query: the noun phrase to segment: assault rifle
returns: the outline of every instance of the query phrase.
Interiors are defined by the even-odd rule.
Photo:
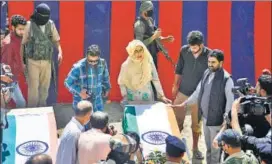
[[[176,65],[172,59],[169,55],[168,51],[161,42],[161,40],[157,38],[158,39],[155,39],[157,45],[159,49],[168,61],[175,67],[176,67]]]

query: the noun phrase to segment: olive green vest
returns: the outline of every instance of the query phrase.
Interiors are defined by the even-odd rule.
[[[41,29],[35,23],[31,21],[30,25],[29,36],[29,40],[25,46],[25,53],[26,57],[35,60],[48,60],[51,62],[52,57],[53,53],[52,32],[51,27],[51,21],[48,21],[45,25],[45,32],[43,33]]]

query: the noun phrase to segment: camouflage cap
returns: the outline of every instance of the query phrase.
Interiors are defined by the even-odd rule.
[[[118,134],[116,135],[111,137],[110,142],[110,148],[115,151],[122,153],[130,153],[135,151],[136,147],[136,141],[129,136],[127,135],[122,134]]]
[[[140,13],[145,11],[149,11],[149,10],[153,9],[153,3],[150,1],[142,1],[140,7],[139,12],[140,10]]]

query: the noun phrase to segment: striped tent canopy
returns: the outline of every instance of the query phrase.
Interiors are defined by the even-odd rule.
[[[156,24],[162,29],[162,34],[165,36],[172,34],[175,38],[174,43],[164,45],[168,48],[171,57],[177,62],[181,45],[186,44],[186,36],[189,31],[194,30],[201,30],[205,36],[205,44],[211,48],[222,49],[225,53],[225,60],[224,67],[233,75],[234,79],[243,77],[247,77],[252,85],[265,67],[271,70],[271,2],[264,2],[254,1],[246,2],[236,1],[216,2],[210,1],[178,2],[154,1],[155,12],[154,16]],[[121,95],[117,83],[117,79],[122,62],[126,59],[127,55],[125,48],[129,41],[133,40],[133,24],[139,12],[140,1],[130,1],[48,1],[47,3],[51,8],[52,13],[51,17],[60,33],[64,59],[62,64],[58,70],[58,95],[54,91],[53,84],[50,88],[50,95],[48,100],[50,104],[57,102],[64,103],[68,103],[72,101],[72,96],[64,86],[64,80],[73,64],[84,56],[84,52],[89,44],[98,44],[102,50],[102,57],[107,60],[111,77],[112,87],[110,97],[111,100],[121,100]],[[171,88],[174,77],[174,69],[170,63],[161,55],[159,57],[159,67],[158,71],[162,85],[167,96],[171,98]],[[34,7],[43,1],[36,1],[34,2],[8,1],[8,16],[15,14],[21,14],[28,18],[32,14]],[[25,95],[27,90],[25,84],[21,83]]]

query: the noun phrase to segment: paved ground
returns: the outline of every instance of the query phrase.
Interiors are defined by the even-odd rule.
[[[54,107],[54,108],[57,124],[58,129],[62,129],[67,123],[71,118],[73,114],[73,111],[71,107],[71,104],[58,104],[58,105]],[[106,105],[105,107],[105,111],[109,113],[110,119],[110,124],[115,126],[118,131],[118,132],[122,132],[121,123],[122,118],[123,110],[119,103],[112,102],[112,103]],[[182,136],[186,138],[189,149],[190,151],[192,148],[192,140],[191,125],[191,121],[190,110],[189,112],[188,110],[187,115],[185,120],[184,129],[182,133]],[[205,145],[204,136],[202,135],[200,139],[199,146],[201,153],[202,151],[205,157],[206,148]],[[201,161],[194,160],[193,159],[192,164],[199,164],[201,163],[206,164],[205,160]],[[192,151],[190,154],[191,154],[192,157]]]
[[[65,126],[70,120],[74,113],[73,112],[71,104],[56,104],[58,105],[54,106],[54,110],[57,124],[57,128],[60,129],[64,128]],[[105,111],[109,114],[110,118],[110,122],[113,123],[117,123],[121,121],[122,117],[123,110],[119,104],[120,103],[113,103],[115,102],[108,104],[105,105]]]

